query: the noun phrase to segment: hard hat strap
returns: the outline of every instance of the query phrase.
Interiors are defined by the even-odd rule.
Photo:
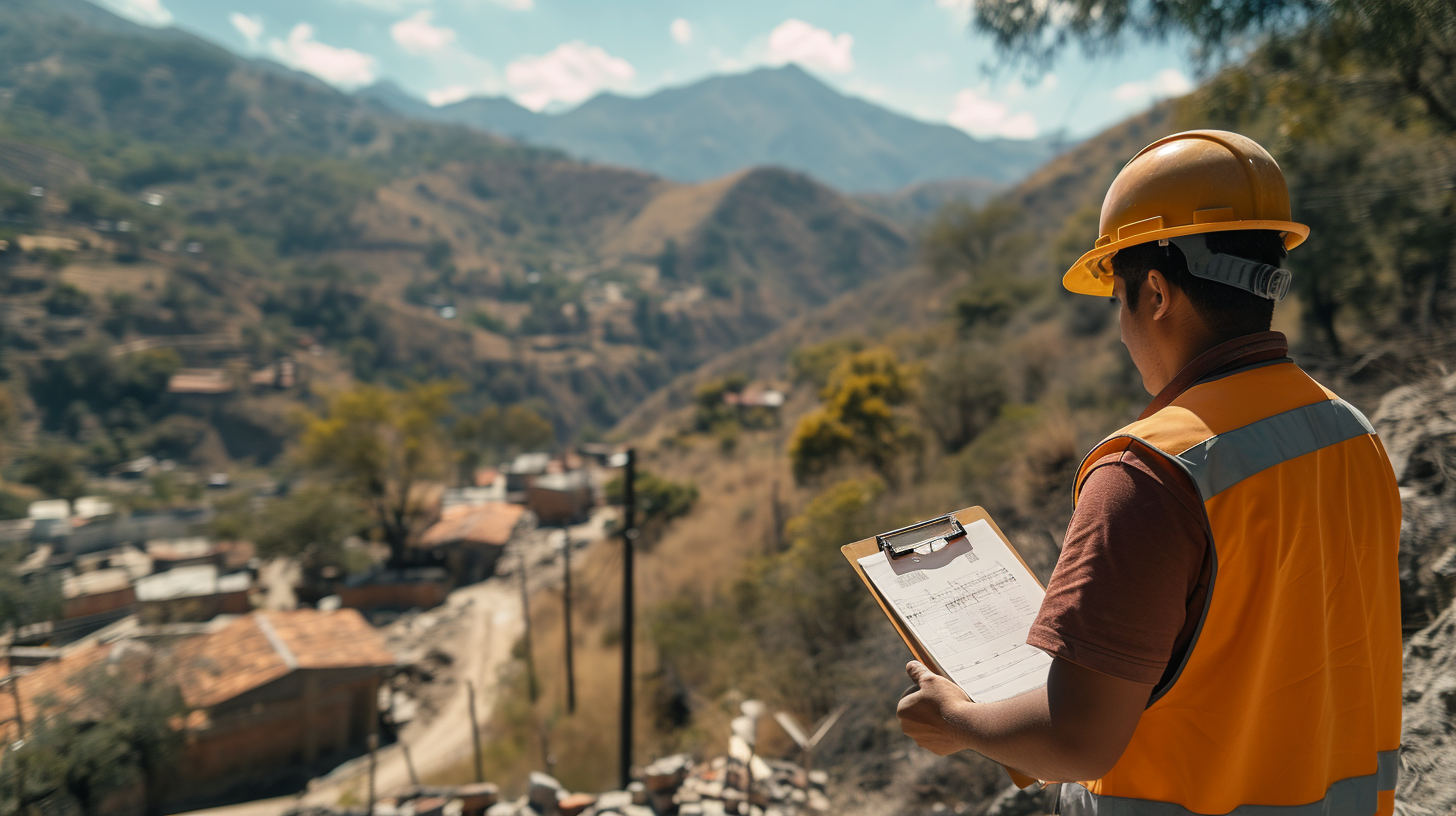
[[[1194,276],[1223,283],[1252,293],[1260,297],[1276,301],[1282,300],[1289,291],[1292,275],[1288,270],[1232,255],[1211,252],[1207,245],[1207,235],[1202,233],[1159,240],[1160,245],[1172,244],[1180,249],[1186,260],[1188,271]]]

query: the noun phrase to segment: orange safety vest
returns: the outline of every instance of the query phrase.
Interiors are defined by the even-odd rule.
[[[1171,681],[1156,689],[1124,754],[1102,779],[1062,785],[1060,813],[1072,816],[1186,816],[1191,813],[1250,816],[1385,816],[1393,812],[1401,722],[1402,648],[1397,560],[1401,507],[1392,467],[1367,418],[1285,359],[1256,365],[1196,384],[1163,409],[1104,440],[1084,459],[1075,485],[1078,492],[1096,460],[1140,442],[1187,473],[1203,498],[1214,562],[1207,601],[1192,643]]]

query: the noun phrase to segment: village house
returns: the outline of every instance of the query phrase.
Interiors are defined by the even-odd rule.
[[[176,808],[299,783],[364,751],[377,723],[379,681],[396,662],[381,636],[354,610],[321,611],[306,609],[283,612],[255,612],[232,620],[211,633],[183,641],[161,659],[170,666],[189,713],[184,725],[186,744],[167,799]],[[38,666],[14,680],[24,722],[35,723],[48,699],[63,707],[80,696],[83,673],[107,660],[114,665],[128,649],[146,648],[125,639],[112,644],[88,644]],[[15,704],[10,694],[0,695],[0,740],[11,741],[18,737]],[[71,716],[85,716],[85,709],[67,708]]]
[[[527,491],[526,505],[537,517],[541,525],[562,526],[581,523],[587,520],[594,505],[594,494],[589,473],[584,470],[572,470],[560,473],[547,473],[536,478]]]
[[[500,502],[491,502],[477,506],[457,505],[445,509],[440,520],[425,531],[414,545],[419,552],[445,567],[457,585],[475,583],[494,574],[496,564],[508,543],[517,535],[534,525],[534,519],[523,505]]]

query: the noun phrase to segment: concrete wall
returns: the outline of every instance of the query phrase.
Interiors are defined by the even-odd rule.
[[[134,589],[129,586],[117,590],[88,594],[65,599],[61,619],[71,619],[130,609],[137,603]]]
[[[447,580],[422,580],[420,581],[375,583],[341,587],[336,594],[340,597],[342,606],[362,610],[385,609],[395,610],[430,609],[443,603],[451,587]]]
[[[221,614],[246,614],[252,611],[253,607],[247,590],[158,600],[138,602],[138,616],[143,624],[154,624],[209,621]]]

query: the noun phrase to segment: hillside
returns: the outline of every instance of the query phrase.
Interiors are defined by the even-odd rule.
[[[680,181],[702,181],[761,165],[776,165],[803,172],[842,191],[890,191],[928,180],[974,178],[1003,183],[1016,182],[1055,153],[1051,140],[977,140],[952,127],[927,123],[896,114],[862,99],[844,96],[793,64],[731,76],[720,76],[635,99],[604,93],[563,114],[535,114],[505,98],[475,98],[434,109],[387,84],[360,91],[362,97],[407,116],[460,124],[554,148],[591,161],[634,167]]]
[[[21,392],[30,431],[82,441],[108,422],[100,404],[86,420],[65,426],[52,403],[86,382],[55,390],[49,365],[71,365],[91,350],[172,347],[182,367],[259,369],[298,354],[316,387],[358,379],[388,383],[431,377],[459,377],[474,404],[532,402],[564,435],[608,427],[666,380],[862,283],[910,263],[910,238],[901,228],[800,173],[762,168],[699,184],[680,184],[637,171],[581,163],[453,126],[412,122],[275,66],[247,62],[185,34],[137,27],[77,0],[54,4],[23,0],[0,10],[0,238],[13,246],[0,259],[7,299],[3,319],[8,375]],[[262,412],[244,392],[205,408],[167,397],[146,409],[153,420],[183,409],[210,427],[172,454],[217,466],[233,455],[265,461],[281,450],[286,401],[310,394],[304,386],[295,394],[273,395]],[[152,443],[142,427],[96,465],[105,466]],[[41,235],[57,249],[22,249],[23,235]]]

